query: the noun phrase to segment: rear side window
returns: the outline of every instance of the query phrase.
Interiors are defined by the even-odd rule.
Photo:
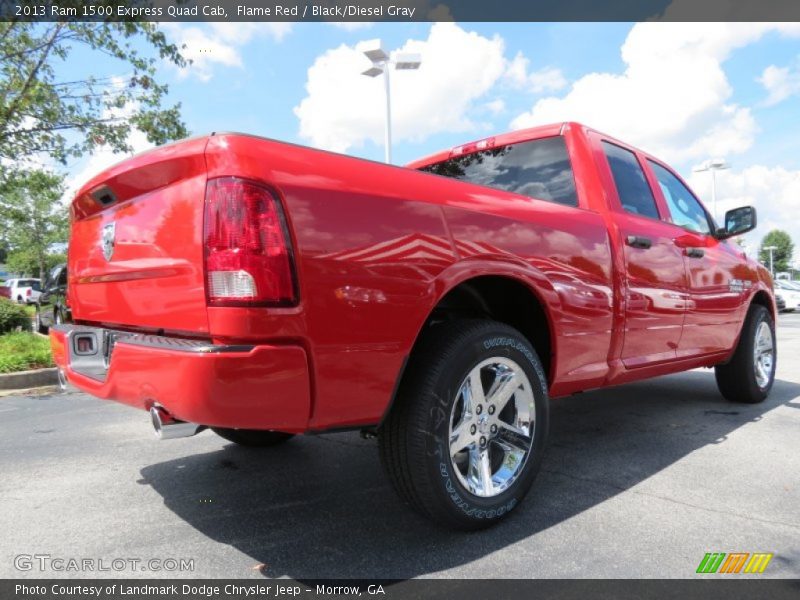
[[[631,152],[614,144],[603,141],[602,143],[613,177],[620,201],[624,210],[630,213],[660,219],[652,191],[646,179],[642,168],[635,155]]]
[[[677,225],[693,231],[705,234],[711,233],[711,227],[706,213],[700,203],[682,182],[671,172],[655,162],[648,161],[657,179],[669,209],[672,222]]]
[[[472,183],[571,206],[577,206],[578,202],[573,173],[564,138],[557,136],[494,148],[469,154],[423,167],[419,170]]]

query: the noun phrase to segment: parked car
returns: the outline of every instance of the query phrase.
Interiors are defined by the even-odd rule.
[[[0,283],[0,297],[6,298],[10,300],[11,298],[11,290],[10,288],[6,286],[6,282],[2,282],[4,283]]]
[[[236,444],[271,447],[299,433],[359,429],[378,438],[381,459],[399,494],[418,511],[445,526],[469,530],[494,524],[519,505],[540,467],[548,431],[549,398],[701,367],[714,367],[721,394],[733,402],[762,402],[771,390],[775,372],[775,304],[769,272],[727,240],[756,227],[756,211],[750,206],[729,211],[720,229],[680,176],[659,159],[583,125],[562,123],[497,136],[452,148],[402,168],[241,134],[221,134],[188,140],[144,153],[112,167],[88,182],[72,201],[69,298],[77,324],[54,326],[50,333],[54,357],[65,379],[87,393],[150,411],[153,425],[162,438],[192,435],[207,427]]]
[[[41,291],[40,280],[36,278],[11,278],[6,281],[5,284],[9,291],[9,298],[20,304],[33,304],[37,301]]]
[[[777,280],[774,282],[776,290],[780,290],[780,293],[786,304],[785,311],[794,311],[800,309],[800,290],[796,289],[793,283],[782,280]]]
[[[72,322],[72,317],[67,297],[67,264],[62,264],[54,267],[47,276],[43,290],[36,305],[35,322],[35,328],[44,334],[52,325]]]
[[[793,290],[795,290],[800,291],[800,282],[791,280],[780,280],[782,284]]]
[[[775,294],[775,299],[776,305],[778,312],[783,312],[786,308],[786,303],[782,296],[781,296],[780,292],[776,291]]]

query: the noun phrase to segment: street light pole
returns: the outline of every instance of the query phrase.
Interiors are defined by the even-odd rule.
[[[391,123],[391,99],[390,74],[391,66],[398,70],[417,70],[421,64],[421,57],[417,54],[399,54],[394,59],[382,48],[380,40],[373,40],[359,45],[372,63],[372,67],[362,73],[363,75],[374,78],[380,75],[384,75],[385,99],[386,110],[385,119],[384,147],[385,162],[391,165],[391,146],[392,142]]]
[[[773,278],[774,278],[774,270],[773,253],[777,248],[777,246],[767,246],[762,248],[765,250],[769,252],[770,258],[770,272]]]
[[[391,136],[391,102],[390,79],[390,69],[385,67],[383,75],[385,84],[385,100],[386,104],[385,129],[384,143],[385,147],[385,161],[388,165],[392,163],[391,154],[392,141]]]
[[[715,175],[716,171],[728,169],[731,167],[724,159],[718,158],[716,159],[711,159],[707,161],[699,168],[694,169],[694,172],[701,172],[710,171],[712,178],[712,212],[714,220],[717,221],[716,194],[716,179]]]

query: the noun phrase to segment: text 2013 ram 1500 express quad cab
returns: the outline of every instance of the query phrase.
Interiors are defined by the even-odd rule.
[[[265,446],[281,443],[295,434],[354,428],[377,433],[382,461],[398,493],[422,514],[454,528],[469,529],[490,525],[507,515],[523,498],[539,468],[547,435],[549,398],[699,367],[714,367],[721,394],[735,402],[760,402],[768,395],[776,372],[775,305],[769,273],[726,240],[754,228],[757,216],[750,206],[728,212],[721,229],[678,175],[658,159],[580,124],[564,123],[500,135],[443,152],[401,168],[240,134],[218,134],[167,145],[118,164],[86,183],[72,202],[68,269],[74,323],[51,328],[52,349],[63,379],[90,394],[148,410],[161,437],[187,436],[207,427],[238,444]]]

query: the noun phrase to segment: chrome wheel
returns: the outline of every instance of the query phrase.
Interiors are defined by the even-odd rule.
[[[511,486],[521,473],[530,454],[535,424],[535,402],[530,382],[525,372],[515,361],[500,356],[485,360],[472,369],[459,388],[450,414],[449,445],[452,466],[461,484],[471,493],[480,497],[492,497],[500,494]]]
[[[769,385],[773,373],[774,363],[774,343],[772,331],[768,323],[762,321],[758,326],[756,330],[754,349],[754,367],[756,383],[761,389],[765,388]]]

